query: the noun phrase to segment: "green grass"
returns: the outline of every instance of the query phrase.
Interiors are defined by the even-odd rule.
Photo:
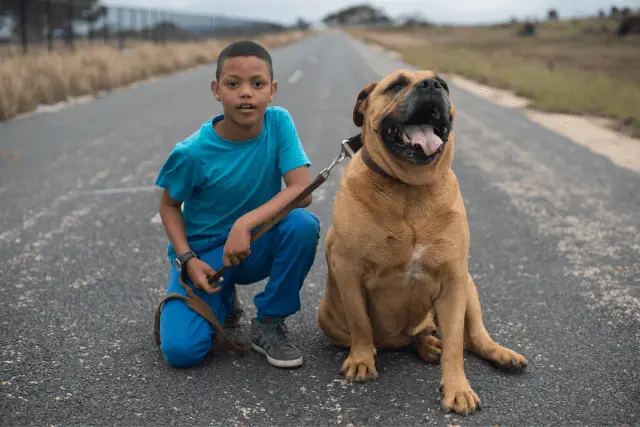
[[[428,68],[441,73],[457,74],[497,88],[510,90],[530,101],[529,106],[544,111],[562,113],[591,115],[612,119],[617,129],[634,136],[640,135],[640,36],[618,38],[615,33],[618,23],[610,19],[585,19],[582,20],[546,22],[539,24],[535,37],[517,37],[520,24],[497,26],[439,26],[423,29],[384,29],[376,31],[352,28],[346,30],[367,42],[377,44],[400,53],[406,62],[421,68]]]
[[[409,48],[404,54],[405,60],[419,67],[434,69],[443,73],[456,73],[488,85],[510,90],[519,95],[530,99],[532,107],[552,112],[596,115],[623,120],[629,117],[640,117],[640,84],[617,79],[597,72],[563,68],[551,69],[543,62],[525,61],[515,56],[501,56],[498,60],[465,48],[444,49],[436,47]]]

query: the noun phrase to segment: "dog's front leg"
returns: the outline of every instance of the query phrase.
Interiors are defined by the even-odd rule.
[[[362,264],[351,264],[346,260],[353,260],[353,257],[333,256],[331,264],[337,286],[340,292],[350,335],[350,354],[341,366],[341,373],[350,381],[361,381],[377,379],[378,375],[375,367],[373,338],[371,323],[367,313],[366,298],[366,290],[363,282],[364,268]]]
[[[443,348],[441,358],[442,379],[441,386],[444,396],[440,406],[446,412],[453,410],[457,413],[466,415],[475,411],[476,408],[480,408],[480,400],[476,394],[471,388],[464,372],[463,361],[463,348],[464,326],[467,297],[466,286],[467,275],[457,274],[445,281],[440,294],[434,303],[438,319]]]

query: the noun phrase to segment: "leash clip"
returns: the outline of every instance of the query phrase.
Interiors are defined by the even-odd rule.
[[[352,158],[353,154],[348,148],[348,140],[343,140],[341,143],[341,149],[339,155],[332,161],[330,165],[321,171],[320,173],[326,180],[329,175],[331,170],[338,164],[343,161],[347,157]]]

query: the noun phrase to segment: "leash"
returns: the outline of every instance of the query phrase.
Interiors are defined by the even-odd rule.
[[[306,188],[275,215],[263,224],[251,237],[251,243],[277,224],[290,212],[294,209],[310,194],[328,179],[332,169],[346,158],[352,158],[363,146],[360,133],[341,142],[341,148],[337,157],[324,169],[319,174]],[[187,296],[176,293],[167,294],[159,303],[154,315],[154,335],[156,344],[160,346],[160,313],[165,302],[170,299],[181,299],[191,308],[208,321],[217,332],[213,337],[220,336],[230,345],[232,351],[239,355],[245,354],[248,348],[244,343],[232,340],[228,336],[223,329],[215,315],[207,303],[201,298],[180,278],[180,285],[185,289]],[[228,267],[224,266],[208,279],[208,284],[214,284],[214,292],[219,291],[218,280]]]
[[[291,201],[275,215],[264,223],[251,237],[250,242],[253,242],[278,223],[290,212],[298,206],[300,202],[326,181],[329,177],[331,170],[338,164],[348,157],[352,158],[359,149],[363,146],[360,133],[354,136],[341,142],[341,149],[337,157],[331,162],[329,166],[322,170],[314,180],[297,196]],[[208,279],[208,284],[214,284],[214,290],[216,290],[218,281],[228,267],[224,266]]]

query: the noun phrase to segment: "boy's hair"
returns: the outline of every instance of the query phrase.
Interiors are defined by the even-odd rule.
[[[245,40],[243,41],[239,41],[232,43],[223,49],[219,55],[217,61],[216,79],[220,80],[221,71],[225,60],[233,57],[250,56],[254,56],[263,60],[267,63],[271,80],[273,80],[273,69],[271,56],[265,48],[259,44],[252,41]]]

